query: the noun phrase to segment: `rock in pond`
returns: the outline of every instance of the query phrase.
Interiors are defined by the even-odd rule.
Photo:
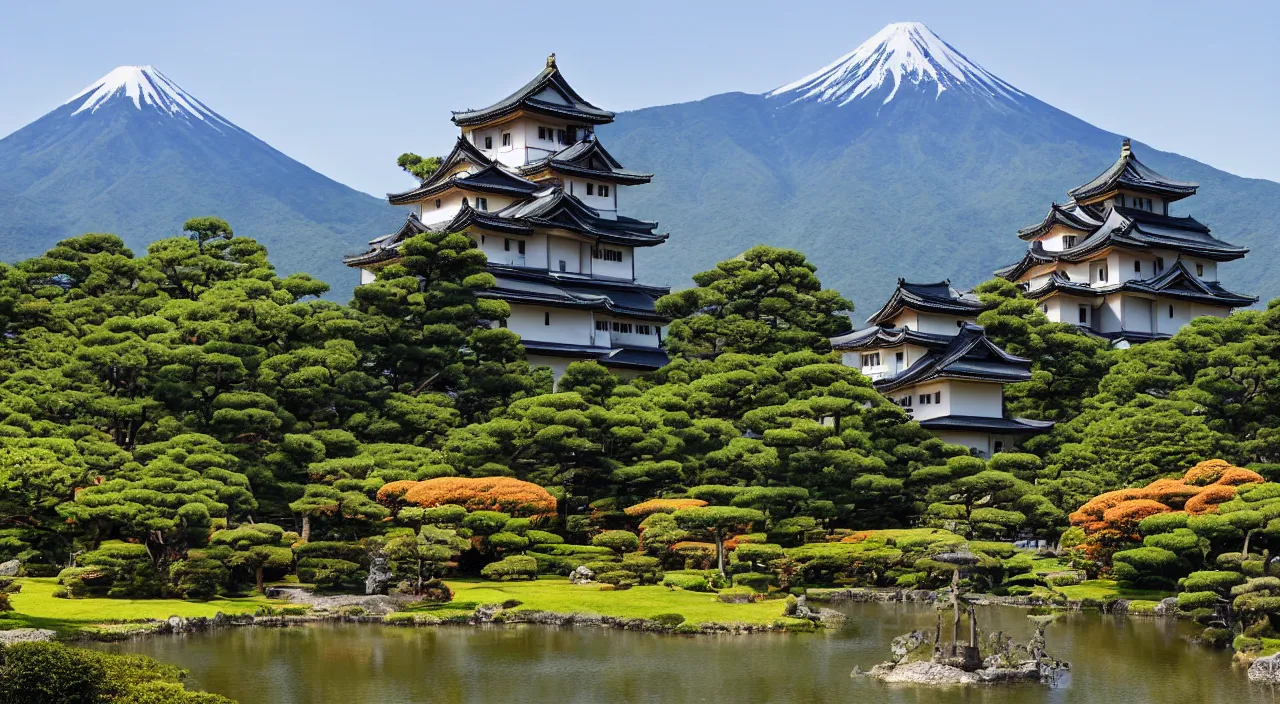
[[[1249,680],[1273,684],[1280,684],[1280,652],[1272,655],[1256,658],[1250,666],[1247,673]]]

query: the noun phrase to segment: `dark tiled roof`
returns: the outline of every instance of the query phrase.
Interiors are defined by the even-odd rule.
[[[899,278],[897,287],[887,303],[876,313],[867,319],[867,323],[878,324],[892,320],[904,309],[909,309],[924,312],[955,315],[965,317],[975,317],[984,309],[977,296],[969,292],[962,293],[952,288],[949,281],[921,284],[911,283]]]
[[[664,350],[657,348],[646,348],[622,346],[614,347],[603,347],[525,340],[521,341],[528,353],[576,359],[594,359],[607,367],[648,371],[656,370],[669,362],[668,356]]]
[[[1056,424],[1051,421],[1041,421],[1017,418],[1000,418],[958,415],[948,415],[920,421],[920,426],[931,431],[973,431],[1017,434],[1046,432]]]
[[[1245,256],[1249,250],[1220,240],[1212,236],[1208,227],[1191,217],[1173,217],[1130,208],[1108,208],[1104,215],[1104,222],[1093,233],[1072,247],[1061,251],[1047,251],[1039,241],[1032,242],[1022,260],[1015,264],[995,271],[996,276],[1008,279],[1017,279],[1035,266],[1056,261],[1078,262],[1087,260],[1108,246],[1116,246],[1136,250],[1169,249],[1188,255],[1215,261],[1231,261]]]
[[[1101,225],[1102,221],[1086,208],[1072,201],[1064,205],[1053,203],[1049,211],[1041,222],[1035,225],[1019,230],[1017,235],[1024,240],[1032,240],[1045,234],[1055,225],[1060,224],[1077,231],[1084,232],[1091,232]]]
[[[517,221],[529,227],[558,228],[597,238],[603,242],[622,244],[633,246],[652,246],[665,242],[669,235],[653,232],[658,223],[619,216],[615,219],[601,217],[599,212],[557,186],[552,186],[536,194],[533,199],[511,205],[491,215],[502,220]]]
[[[496,286],[481,293],[485,297],[554,307],[593,310],[623,317],[664,323],[669,320],[655,311],[655,301],[670,289],[622,281],[602,280],[526,268],[491,265],[489,268],[497,280]]]
[[[444,192],[452,188],[458,188],[465,191],[504,195],[516,198],[525,198],[546,187],[511,173],[496,163],[492,163],[474,172],[466,172],[456,173],[446,178],[431,181],[430,184],[401,194],[389,194],[388,201],[395,205],[413,203]]]
[[[485,108],[453,112],[452,122],[463,127],[482,124],[521,110],[566,120],[591,124],[605,124],[613,121],[614,114],[593,105],[580,96],[566,81],[556,66],[553,55],[548,59],[547,67],[529,82],[505,98]]]
[[[1194,194],[1198,187],[1198,183],[1178,181],[1165,177],[1139,161],[1130,148],[1129,140],[1125,139],[1122,146],[1120,158],[1104,172],[1087,183],[1068,192],[1071,197],[1078,201],[1102,195],[1121,188],[1157,194],[1168,200],[1177,200]]]
[[[464,138],[460,136],[456,141],[452,150],[442,161],[440,166],[435,173],[418,187],[405,192],[388,194],[388,200],[395,205],[420,199],[412,197],[425,189],[431,189],[439,183],[448,179],[450,174],[461,164],[469,164],[481,168],[489,166],[493,162],[478,149]]]
[[[588,138],[580,141],[542,159],[531,162],[520,168],[522,174],[533,174],[548,168],[569,175],[581,176],[624,185],[636,185],[650,182],[653,175],[626,170],[600,143],[593,135]]]
[[[1041,299],[1055,293],[1061,293],[1082,297],[1100,297],[1119,292],[1144,293],[1162,297],[1214,305],[1233,307],[1247,306],[1257,302],[1257,297],[1233,293],[1217,282],[1204,281],[1193,274],[1184,261],[1179,260],[1165,271],[1151,278],[1139,280],[1131,280],[1105,286],[1094,286],[1072,281],[1059,272],[1054,272],[1046,283],[1025,293],[1028,298]]]
[[[889,392],[899,388],[944,378],[951,379],[1007,383],[1026,381],[1031,378],[1030,361],[1007,353],[989,340],[981,326],[966,324],[945,349],[931,351],[909,367],[895,375],[874,382],[876,388],[883,392]]]
[[[871,349],[899,346],[905,344],[912,344],[932,349],[942,349],[950,344],[953,336],[924,333],[904,328],[887,328],[876,325],[833,338],[830,342],[834,350],[846,350]]]
[[[348,266],[355,267],[392,259],[399,256],[398,246],[405,239],[428,231],[433,228],[422,223],[415,214],[410,213],[405,222],[397,231],[375,238],[369,242],[370,250],[360,254],[344,257],[343,262]]]

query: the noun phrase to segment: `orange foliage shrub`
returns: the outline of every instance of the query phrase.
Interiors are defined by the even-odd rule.
[[[378,489],[377,496],[377,501],[385,503],[395,500],[402,499],[405,493],[420,483],[414,480],[398,480],[387,483]]]
[[[1104,515],[1107,510],[1115,507],[1124,502],[1146,497],[1140,489],[1122,489],[1101,494],[1091,499],[1070,515],[1070,521],[1072,525],[1080,526],[1089,534],[1107,527]]]
[[[862,532],[858,532],[844,537],[838,542],[845,543],[859,543],[865,541],[870,535],[870,533],[864,531]]]
[[[624,509],[624,513],[629,516],[636,517],[647,516],[654,513],[671,513],[681,509],[707,506],[707,502],[702,500],[689,498],[665,499],[658,498],[648,500]]]
[[[1170,507],[1150,499],[1135,499],[1120,503],[1114,507],[1106,510],[1103,515],[1103,521],[1114,529],[1126,533],[1136,533],[1137,525],[1141,520],[1150,516],[1171,511]]]
[[[1176,510],[1181,509],[1187,500],[1201,491],[1201,487],[1191,486],[1179,479],[1160,479],[1151,483],[1143,490],[1146,497],[1150,499],[1164,504]]]
[[[1194,515],[1212,512],[1217,510],[1217,505],[1233,498],[1237,492],[1237,487],[1213,484],[1205,487],[1195,496],[1188,500],[1184,506],[1185,511],[1189,514]]]
[[[1233,498],[1240,484],[1262,483],[1266,480],[1256,472],[1235,466],[1223,460],[1216,459],[1201,462],[1189,469],[1181,479],[1159,479],[1142,488],[1121,490],[1104,493],[1092,499],[1070,515],[1071,524],[1082,527],[1091,537],[1102,538],[1108,536],[1134,536],[1137,523],[1148,516],[1172,510],[1183,510],[1193,515],[1216,511],[1218,505]]]
[[[1232,467],[1224,471],[1222,475],[1215,483],[1219,485],[1236,486],[1253,483],[1264,483],[1265,479],[1260,474],[1248,469],[1237,467]]]
[[[1188,484],[1195,486],[1204,486],[1215,483],[1230,468],[1235,467],[1222,459],[1214,459],[1201,462],[1192,467],[1184,474],[1183,481]]]
[[[461,477],[441,477],[418,482],[391,482],[380,489],[377,495],[378,501],[389,502],[402,497],[404,501],[424,507],[432,507],[448,504],[460,505],[470,511],[481,510],[494,510],[509,513],[514,516],[533,517],[556,513],[556,500],[542,486],[508,477],[465,478]],[[405,490],[404,484],[412,484]]]

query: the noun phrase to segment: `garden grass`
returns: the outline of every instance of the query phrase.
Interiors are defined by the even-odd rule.
[[[1077,585],[1055,587],[1057,591],[1072,600],[1092,599],[1098,601],[1102,601],[1113,598],[1148,601],[1157,601],[1173,595],[1173,593],[1156,590],[1148,590],[1123,588],[1115,580],[1107,580],[1098,579],[1084,581]]]
[[[229,615],[252,613],[262,606],[281,606],[287,603],[267,599],[259,595],[230,598],[216,597],[207,601],[173,599],[55,598],[52,594],[58,585],[55,578],[24,578],[17,581],[22,585],[21,592],[9,595],[14,612],[0,615],[0,629],[27,627],[52,629],[66,636],[84,628],[100,624],[167,619],[171,616],[189,617],[211,617],[220,612]]]
[[[586,613],[623,618],[653,618],[658,615],[679,613],[691,624],[720,623],[770,624],[778,621],[789,622],[795,620],[782,617],[786,602],[780,599],[742,604],[727,604],[718,601],[715,593],[693,592],[659,586],[637,586],[626,590],[602,591],[598,585],[573,585],[564,578],[542,578],[537,580],[498,582],[474,580],[449,581],[448,585],[455,591],[455,600],[482,604],[499,603],[513,599],[522,602],[514,611],[548,611],[562,614]]]

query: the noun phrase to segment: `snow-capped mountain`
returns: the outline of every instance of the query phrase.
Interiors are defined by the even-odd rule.
[[[349,294],[357,277],[340,263],[342,254],[370,238],[394,228],[400,216],[386,202],[344,186],[289,158],[228,120],[153,66],[120,66],[95,81],[44,116],[0,141],[0,260],[12,261],[41,253],[61,239],[86,232],[111,232],[120,236],[139,255],[153,239],[180,234],[182,222],[193,216],[216,215],[227,219],[237,233],[254,237],[268,246],[280,272],[305,271],[329,282],[340,299]]]
[[[1017,101],[1023,93],[969,59],[920,22],[891,23],[852,51],[817,71],[768,93],[769,97],[793,101],[810,100],[844,105],[855,100],[887,92],[882,101],[887,103],[893,100],[906,82],[940,97],[947,90],[961,91],[995,100]]]
[[[1069,115],[999,78],[973,51],[966,55],[920,23],[893,23],[829,65],[766,94],[725,93],[698,101],[621,113],[615,123],[597,131],[612,153],[630,167],[662,175],[627,199],[632,212],[658,219],[673,234],[668,245],[638,253],[638,266],[663,277],[661,283],[685,287],[691,276],[760,242],[799,249],[815,263],[825,284],[841,290],[864,315],[880,306],[900,276],[918,282],[950,278],[958,287],[975,285],[1026,251],[1016,229],[1040,221],[1050,202],[1065,200],[1067,190],[1088,181],[1116,161],[1122,138]],[[1236,177],[1195,161],[1136,143],[1143,161],[1167,176],[1200,182],[1200,194],[1178,205],[1228,241],[1253,248],[1251,254],[1222,274],[1241,290],[1268,299],[1280,291],[1280,183]],[[1123,83],[1114,86],[1123,100]]]
[[[152,66],[122,66],[113,70],[66,101],[63,105],[74,105],[73,116],[87,111],[91,114],[120,96],[131,100],[137,110],[154,109],[174,118],[190,120],[195,119],[215,127],[221,126],[238,129],[228,121],[206,106]]]

